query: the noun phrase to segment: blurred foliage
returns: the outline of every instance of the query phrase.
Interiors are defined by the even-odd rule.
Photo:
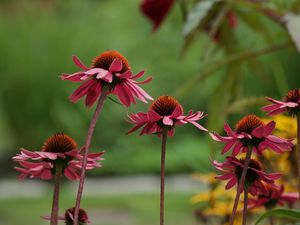
[[[0,162],[5,165],[1,173],[6,175],[12,168],[9,158],[17,152],[19,147],[38,150],[46,138],[54,133],[63,131],[75,138],[79,145],[83,144],[93,110],[86,109],[81,102],[75,104],[68,102],[68,97],[77,85],[60,81],[59,76],[61,72],[76,72],[76,67],[72,64],[71,56],[77,54],[87,65],[102,51],[115,48],[128,58],[134,72],[143,69],[154,78],[153,82],[144,88],[154,97],[164,94],[173,94],[179,99],[184,108],[209,112],[208,123],[204,125],[217,131],[228,116],[251,112],[261,105],[262,96],[280,96],[290,88],[296,87],[299,83],[300,57],[292,43],[285,27],[278,19],[288,11],[296,14],[299,9],[299,1],[249,1],[243,0],[211,1],[203,10],[204,0],[182,1],[174,7],[165,23],[157,33],[152,35],[150,25],[138,10],[139,0],[100,0],[67,0],[63,1],[53,0],[42,1],[34,0],[21,1],[15,0],[0,1],[0,25],[1,29],[0,44]],[[94,149],[100,148],[107,150],[106,160],[103,169],[98,171],[103,174],[122,174],[159,171],[158,162],[160,143],[157,137],[139,137],[135,134],[124,136],[130,125],[124,120],[127,110],[111,101],[107,101],[96,129],[93,144]],[[196,130],[191,126],[177,128],[175,138],[169,140],[171,146],[168,150],[167,168],[169,172],[185,172],[193,170],[208,170],[209,148]],[[134,112],[145,110],[148,106],[140,102],[128,111]],[[186,5],[187,13],[186,21],[182,21],[181,6]],[[183,38],[180,26],[185,27]]]

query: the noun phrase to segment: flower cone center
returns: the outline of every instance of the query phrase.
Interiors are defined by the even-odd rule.
[[[243,133],[251,134],[252,131],[256,128],[262,125],[263,125],[263,123],[259,117],[255,115],[248,115],[239,121],[236,126],[236,131],[240,133],[245,132]]]
[[[285,97],[284,96],[284,101],[287,102],[293,102],[298,103],[298,102],[300,98],[300,89],[295,89],[290,91],[289,91]]]
[[[118,52],[113,50],[108,50],[110,51],[106,51],[101,54],[94,59],[92,65],[93,68],[101,68],[107,70],[109,70],[109,68],[112,62],[116,59],[120,59],[122,62],[122,70],[119,72],[123,73],[130,69],[130,67],[127,59],[122,55]]]
[[[161,116],[167,116],[171,115],[174,111],[177,106],[181,107],[181,106],[178,101],[174,98],[166,95],[167,96],[161,96],[155,101],[154,101],[150,107],[152,109]]]
[[[48,138],[45,142],[42,148],[42,151],[47,152],[60,153],[64,153],[73,150],[77,148],[77,144],[76,143],[72,138],[67,135],[63,133],[58,133]]]

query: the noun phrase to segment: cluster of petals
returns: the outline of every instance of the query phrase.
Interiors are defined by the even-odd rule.
[[[127,132],[129,134],[144,126],[144,127],[140,133],[140,135],[147,134],[161,134],[164,127],[168,127],[168,136],[173,136],[174,132],[174,125],[180,125],[190,123],[199,129],[204,131],[208,130],[196,122],[201,119],[207,116],[207,115],[200,111],[196,112],[191,111],[186,115],[182,115],[184,114],[183,110],[181,106],[177,106],[171,115],[162,116],[157,113],[152,109],[151,109],[146,113],[139,112],[135,114],[129,114],[129,122],[136,125],[132,129]]]
[[[146,103],[147,103],[147,100],[152,100],[151,96],[141,88],[140,89],[139,84],[144,84],[149,82],[153,79],[150,77],[144,81],[139,82],[135,80],[144,75],[144,70],[135,75],[129,70],[122,72],[123,67],[121,59],[115,58],[110,65],[108,70],[101,68],[90,68],[86,66],[75,56],[73,56],[73,60],[76,66],[83,70],[72,74],[62,74],[61,79],[64,80],[68,80],[74,82],[84,82],[73,93],[69,98],[72,102],[76,102],[83,97],[86,96],[85,103],[86,107],[91,107],[102,94],[102,90],[106,84],[112,86],[107,92],[116,95],[119,99],[121,103],[127,107],[131,105],[136,103],[135,98],[137,98]],[[113,84],[114,79],[119,79],[119,81]]]
[[[255,208],[263,206],[267,208],[270,207],[274,207],[277,205],[284,206],[286,202],[286,204],[290,205],[294,203],[299,200],[299,193],[297,192],[284,193],[284,187],[285,186],[281,185],[279,187],[275,186],[276,187],[271,187],[268,194],[267,195],[261,194],[259,195],[255,198],[250,198],[248,208]]]
[[[33,152],[22,148],[20,150],[21,153],[13,157],[14,161],[18,162],[21,167],[15,167],[16,170],[20,172],[19,179],[23,179],[27,177],[32,178],[39,178],[44,180],[48,180],[53,178],[52,170],[54,169],[56,160],[66,160],[66,164],[63,172],[66,178],[70,180],[76,180],[80,178],[80,173],[82,166],[82,161],[83,157],[82,152],[76,149],[63,153],[46,152],[38,151]],[[104,159],[100,157],[105,153],[100,151],[99,153],[94,153],[88,154],[86,170],[90,170],[94,168],[101,167],[100,160]],[[72,158],[69,160],[67,159]]]
[[[299,107],[300,105],[300,97],[298,101],[299,102],[294,102],[288,101],[288,102],[276,100],[268,97],[266,99],[272,103],[272,104],[266,106],[261,109],[269,114],[266,114],[270,116],[276,115],[289,110],[290,109],[295,109]]]
[[[210,136],[216,141],[226,143],[222,150],[222,155],[232,149],[232,156],[236,156],[237,154],[247,152],[248,146],[244,144],[246,140],[254,140],[258,141],[258,144],[253,146],[253,151],[258,154],[261,155],[264,150],[269,149],[273,150],[275,152],[280,154],[286,151],[291,151],[293,146],[292,141],[288,140],[272,135],[272,132],[275,128],[275,123],[276,122],[272,121],[265,125],[261,125],[254,129],[251,133],[239,132],[233,131],[228,124],[224,124],[224,130],[228,136],[222,136],[216,133],[210,133]]]
[[[58,220],[60,220],[64,221],[66,225],[73,225],[74,221],[75,207],[74,207],[66,210],[65,214],[63,215],[58,216]],[[79,214],[78,219],[80,225],[85,225],[83,224],[91,223],[91,221],[89,219],[88,215],[86,211],[80,208],[79,210]],[[51,217],[48,215],[46,216],[41,216],[41,218],[46,220],[50,220]]]
[[[238,184],[240,178],[236,176],[236,169],[238,168],[243,171],[244,165],[241,161],[234,157],[230,157],[226,157],[226,161],[224,163],[220,163],[215,160],[213,162],[214,167],[218,170],[222,172],[224,174],[216,176],[216,179],[223,180],[228,180],[228,182],[225,187],[225,189],[229,189]],[[252,180],[248,187],[249,189],[249,193],[250,193],[255,196],[256,195],[260,193],[264,193],[266,196],[269,193],[267,189],[264,184],[265,183],[270,185],[274,185],[274,180],[281,178],[281,174],[277,173],[265,173],[264,171],[256,169],[257,168],[252,167],[249,165],[247,174],[248,174],[252,172],[257,176],[253,181]],[[246,174],[245,182],[247,182],[247,176]],[[244,188],[244,184],[242,187]]]
[[[150,19],[150,20],[153,24],[153,31],[156,31],[159,27],[168,13],[175,1],[173,0],[143,0],[140,6],[140,8],[143,13],[146,17]]]

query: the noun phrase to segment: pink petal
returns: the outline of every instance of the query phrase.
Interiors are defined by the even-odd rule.
[[[146,71],[140,71],[139,73],[131,77],[131,79],[133,79],[134,80],[139,78],[143,76],[145,72]]]
[[[85,104],[87,107],[91,107],[96,101],[101,94],[102,88],[102,84],[100,82],[96,82],[92,85],[91,85],[87,92],[86,98],[85,100]]]
[[[252,131],[251,134],[256,137],[258,138],[262,138],[264,133],[264,127],[265,126],[261,125],[259,126]]]
[[[225,187],[226,190],[231,188],[237,183],[236,178],[232,178],[227,184]]]
[[[122,60],[118,58],[116,58],[111,64],[109,68],[109,71],[114,72],[118,72],[122,70]]]
[[[88,90],[90,87],[92,85],[97,82],[99,81],[92,79],[90,80],[89,80],[84,83],[77,88],[69,98],[72,102],[76,102],[83,96],[87,94]]]
[[[275,128],[276,123],[273,121],[269,122],[264,128],[264,132],[263,136],[269,136]]]
[[[84,70],[89,70],[89,68],[84,65],[79,59],[78,57],[74,55],[72,58],[74,63],[76,64],[74,65],[76,65],[80,68]]]
[[[164,116],[163,119],[163,124],[168,126],[172,126],[173,124],[173,120],[168,116]]]

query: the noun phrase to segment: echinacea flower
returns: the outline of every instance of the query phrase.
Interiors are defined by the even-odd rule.
[[[293,146],[291,140],[287,140],[273,135],[271,134],[275,127],[275,123],[273,120],[265,125],[260,118],[254,115],[248,115],[241,120],[237,123],[235,131],[230,128],[228,124],[224,124],[224,129],[228,136],[222,136],[216,133],[210,133],[210,135],[215,141],[226,143],[222,151],[222,155],[232,149],[232,156],[236,156],[239,152],[247,152],[248,147],[252,147],[254,152],[260,155],[266,149],[270,149],[277,153],[281,154],[285,151],[290,151]]]
[[[144,15],[150,19],[153,24],[153,31],[156,31],[159,27],[171,8],[174,3],[174,0],[143,0],[140,6],[140,8]]]
[[[66,210],[64,218],[65,222],[66,225],[73,225],[74,221],[74,216],[75,208],[68,208],[70,209]],[[90,223],[87,212],[84,210],[80,208],[79,210],[79,214],[78,219],[79,225],[84,225],[88,223]]]
[[[161,96],[156,100],[152,104],[148,112],[146,113],[139,112],[136,114],[130,114],[129,117],[130,121],[129,122],[135,125],[132,129],[127,132],[128,134],[133,132],[138,129],[144,126],[144,127],[139,135],[148,134],[161,134],[163,129],[166,128],[169,136],[173,136],[174,130],[175,125],[180,125],[190,123],[199,129],[204,131],[208,130],[196,122],[197,121],[207,116],[202,112],[199,111],[195,113],[191,110],[187,115],[183,115],[183,109],[179,102],[174,98],[170,96],[166,95],[165,96]]]
[[[268,191],[263,183],[263,182],[267,184],[273,185],[274,180],[281,178],[281,174],[277,173],[268,173],[270,174],[264,172],[261,164],[257,161],[253,159],[250,159],[249,165],[244,182],[244,184],[247,185],[249,192],[254,196],[260,193],[268,194]],[[229,189],[236,185],[239,181],[241,177],[244,167],[244,163],[245,159],[238,159],[234,157],[226,157],[226,161],[223,163],[218,163],[215,159],[213,162],[214,167],[218,170],[222,172],[223,174],[216,177],[216,179],[223,180],[229,180],[224,189]],[[241,190],[243,191],[244,185],[243,185]]]
[[[115,50],[109,50],[96,57],[90,67],[85,66],[78,58],[77,56],[73,56],[73,60],[76,66],[78,66],[82,71],[71,74],[62,74],[61,79],[64,80],[68,80],[74,82],[83,82],[73,93],[69,98],[72,102],[76,102],[83,97],[86,96],[85,100],[85,104],[87,107],[91,107],[101,95],[103,88],[107,87],[108,92],[117,96],[123,105],[127,107],[136,103],[135,98],[147,103],[147,100],[152,100],[152,97],[146,93],[143,89],[139,87],[139,84],[144,84],[149,82],[153,79],[150,77],[144,81],[138,82],[136,80],[144,75],[144,70],[135,75],[131,72],[131,68],[126,58]]]
[[[75,180],[80,178],[80,171],[82,167],[82,155],[81,151],[77,149],[77,144],[72,138],[67,135],[63,133],[57,133],[46,140],[41,150],[42,151],[30,151],[23,148],[20,149],[21,153],[13,157],[14,161],[18,162],[21,167],[15,167],[16,170],[20,172],[19,179],[23,179],[27,177],[32,178],[39,178],[45,180],[52,179],[57,167],[57,166],[62,167],[64,175],[70,180]],[[97,167],[101,167],[99,161],[102,160],[101,156],[105,152],[94,153],[88,154],[88,162],[86,168],[89,170]]]
[[[58,220],[61,220],[65,222],[65,225],[73,225],[74,223],[74,219],[75,207],[74,207],[66,210],[64,215],[58,217]],[[81,225],[86,225],[87,223],[91,223],[91,221],[89,219],[87,212],[81,208],[79,209],[78,224]],[[41,216],[41,218],[46,220],[50,220],[50,217],[48,216]]]
[[[271,209],[277,206],[278,205],[282,206],[286,203],[290,205],[294,203],[299,200],[299,196],[298,192],[285,193],[284,191],[284,187],[283,185],[277,186],[271,185],[273,186],[267,185],[266,184],[266,188],[268,189],[268,194],[261,193],[255,198],[250,198],[248,208],[252,209],[253,208],[264,206],[267,209]]]
[[[287,111],[289,113],[294,116],[300,113],[300,89],[296,89],[289,91],[282,101],[277,100],[267,97],[266,99],[271,102],[273,104],[263,107],[262,110],[268,112],[268,115],[271,116]]]

